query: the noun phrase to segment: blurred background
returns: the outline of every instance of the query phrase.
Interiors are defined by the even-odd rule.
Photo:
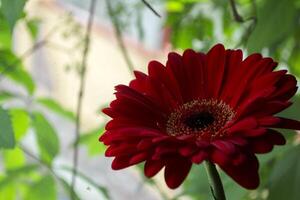
[[[114,99],[114,86],[118,84],[128,84],[133,77],[133,70],[147,71],[147,65],[150,60],[158,60],[165,63],[168,52],[173,51],[182,52],[186,47],[205,52],[216,43],[223,43],[226,48],[242,48],[246,56],[254,52],[260,52],[265,56],[270,56],[280,63],[278,68],[286,68],[299,79],[300,75],[300,0],[150,0],[146,1],[140,0],[0,0],[0,200],[24,199],[29,200],[64,200],[75,199],[92,200],[96,199],[129,200],[206,200],[211,198],[206,174],[202,165],[194,167],[185,182],[179,189],[169,190],[165,185],[162,172],[153,179],[146,179],[143,174],[143,165],[114,172],[110,167],[112,159],[104,157],[105,146],[97,141],[108,119],[100,111]],[[275,148],[271,153],[259,156],[261,183],[257,190],[249,191],[242,188],[221,172],[228,199],[233,200],[280,200],[284,199],[295,200],[300,199],[299,187],[300,183],[300,134],[290,131],[284,131],[288,141],[287,145]],[[294,106],[279,115],[300,120],[300,97],[298,93],[294,99]]]

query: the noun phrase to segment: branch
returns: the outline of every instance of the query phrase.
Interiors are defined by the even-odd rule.
[[[42,166],[48,170],[57,180],[60,180],[61,179],[54,171],[50,165],[49,167],[49,164],[44,161],[40,159],[31,152],[26,148],[20,144],[18,145],[21,150],[28,156],[30,157],[37,162]]]
[[[245,23],[243,22],[250,21],[251,19],[252,23],[246,28],[245,32],[242,37],[240,41],[237,45],[236,47],[237,47],[243,44],[247,44],[248,40],[250,37],[256,26],[257,22],[257,9],[256,0],[251,0],[251,5],[253,14],[254,15],[244,20],[245,19],[241,18],[243,20],[239,23]],[[239,17],[239,13],[238,15],[234,2],[234,0],[229,0],[234,3],[232,9],[234,14],[236,12]]]
[[[74,191],[76,183],[77,170],[78,164],[79,144],[79,140],[81,124],[81,120],[82,102],[84,93],[85,85],[86,74],[87,64],[87,60],[90,44],[90,38],[94,16],[95,9],[96,5],[96,0],[91,0],[90,3],[89,16],[88,21],[84,43],[84,47],[83,51],[81,67],[80,78],[80,86],[78,95],[77,100],[76,119],[75,130],[75,141],[74,146],[73,163],[73,167],[71,185],[72,190],[71,191],[71,199],[75,199],[75,193]]]
[[[49,164],[39,158],[31,152],[26,148],[20,144],[18,145],[21,150],[28,156],[32,158],[34,160],[41,166],[43,167],[50,172],[57,181],[61,183],[61,185],[64,185],[66,183],[64,179],[58,176],[51,166],[49,166]],[[73,191],[74,193],[73,188],[70,188],[70,191]]]
[[[243,23],[244,21],[243,17],[238,14],[240,13],[238,13],[236,5],[235,0],[228,0],[230,1],[230,5],[232,10],[233,16],[236,21],[240,23]]]
[[[161,15],[149,4],[146,0],[142,0],[143,3],[154,13],[157,17],[161,18]]]
[[[109,16],[114,27],[114,29],[116,37],[118,44],[119,47],[126,63],[129,71],[131,74],[134,70],[133,64],[128,54],[128,52],[126,48],[123,40],[122,33],[119,23],[119,22],[114,13],[114,11],[111,4],[111,0],[105,0],[108,11]]]

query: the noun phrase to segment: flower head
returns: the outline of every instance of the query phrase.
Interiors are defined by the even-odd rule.
[[[166,184],[171,188],[176,188],[183,182],[190,170],[192,164],[199,164],[206,160],[215,163],[233,179],[242,186],[249,189],[253,189],[259,186],[258,161],[255,154],[267,153],[271,151],[274,145],[285,145],[285,140],[281,133],[273,128],[294,129],[300,130],[300,122],[275,115],[293,104],[288,100],[297,92],[296,79],[285,70],[273,71],[277,64],[270,58],[264,58],[259,54],[253,54],[244,59],[241,50],[225,50],[222,44],[217,44],[206,54],[187,49],[182,56],[176,53],[169,53],[166,66],[156,61],[151,61],[148,66],[148,75],[135,71],[135,79],[130,82],[129,86],[121,85],[116,86],[116,100],[112,101],[109,107],[102,111],[113,119],[106,124],[106,132],[100,137],[100,141],[109,146],[105,155],[115,157],[112,164],[113,169],[122,169],[145,161],[144,172],[147,177],[154,177],[163,167]]]

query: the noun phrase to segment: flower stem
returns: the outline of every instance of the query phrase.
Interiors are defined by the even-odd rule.
[[[223,187],[222,182],[219,175],[215,165],[209,161],[206,161],[205,164],[205,166],[209,181],[211,192],[214,199],[215,200],[226,200],[226,199]]]

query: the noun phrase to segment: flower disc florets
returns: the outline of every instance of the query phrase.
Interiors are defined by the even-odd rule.
[[[174,136],[185,135],[195,135],[199,139],[209,140],[217,138],[221,138],[225,134],[222,129],[226,123],[233,119],[235,115],[234,110],[230,106],[223,102],[212,99],[201,99],[197,100],[194,100],[184,104],[171,113],[168,120],[166,128],[166,132],[170,135]]]

